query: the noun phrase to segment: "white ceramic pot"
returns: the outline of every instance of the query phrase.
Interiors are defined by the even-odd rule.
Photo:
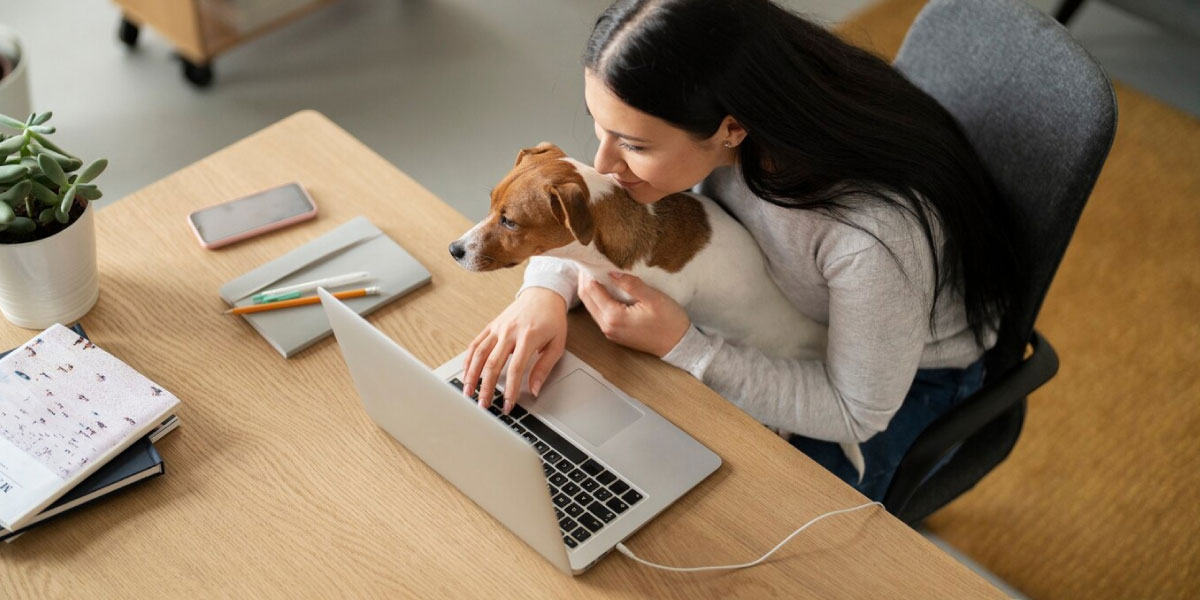
[[[48,238],[17,244],[0,244],[0,311],[9,322],[21,327],[39,330],[44,329],[55,323],[70,325],[87,313],[97,301],[99,292],[93,204],[89,202],[81,216],[65,229]]]
[[[0,26],[0,53],[9,59],[15,61],[15,69],[0,81],[0,114],[4,114],[23,121],[32,112],[28,78],[28,58],[18,36],[10,29]]]

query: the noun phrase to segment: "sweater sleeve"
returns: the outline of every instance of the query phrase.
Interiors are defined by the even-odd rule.
[[[928,329],[929,297],[905,273],[911,273],[921,282],[923,256],[918,252],[898,252],[895,260],[880,243],[833,260],[823,268],[829,290],[829,327],[825,361],[771,358],[755,348],[736,346],[693,326],[663,360],[692,374],[760,422],[809,437],[834,442],[863,442],[885,428],[906,397],[919,363]],[[915,271],[900,268],[906,263],[919,268]]]
[[[552,257],[536,256],[530,258],[524,274],[523,285],[517,293],[517,296],[530,287],[539,287],[553,290],[565,299],[568,309],[575,307],[579,302],[577,290],[578,274],[578,266],[573,261]]]

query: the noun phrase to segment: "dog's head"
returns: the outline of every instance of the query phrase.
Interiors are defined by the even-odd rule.
[[[449,246],[450,254],[464,268],[474,271],[486,271],[516,266],[530,257],[577,241],[584,245],[591,243],[594,233],[594,223],[588,207],[589,193],[583,177],[571,162],[560,160],[567,156],[559,147],[544,141],[536,147],[523,149],[519,152],[514,169],[491,191],[491,204],[488,216]]]

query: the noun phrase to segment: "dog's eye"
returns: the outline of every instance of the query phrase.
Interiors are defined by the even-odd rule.
[[[501,215],[499,222],[504,227],[510,230],[515,230],[518,224],[510,220],[506,216]]]

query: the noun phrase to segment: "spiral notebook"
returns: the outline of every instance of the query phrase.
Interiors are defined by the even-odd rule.
[[[346,304],[359,314],[364,316],[430,281],[430,272],[397,243],[364,217],[357,217],[306,244],[223,285],[219,291],[220,296],[233,307],[254,304],[251,298],[256,292],[359,271],[367,271],[371,276],[371,280],[354,284],[354,288],[372,286],[380,287],[379,294],[345,300]],[[305,306],[241,315],[263,338],[285,358],[290,357],[330,334],[332,329],[319,303]]]

